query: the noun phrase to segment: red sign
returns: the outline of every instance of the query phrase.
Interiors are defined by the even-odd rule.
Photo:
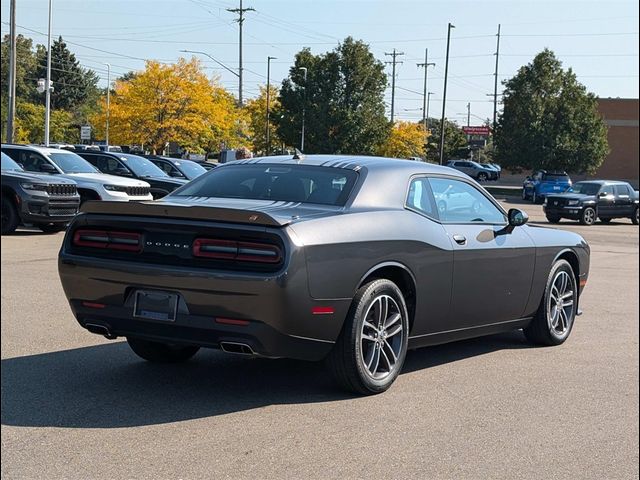
[[[463,126],[462,129],[464,133],[468,135],[472,135],[489,136],[490,134],[490,127],[486,126]]]

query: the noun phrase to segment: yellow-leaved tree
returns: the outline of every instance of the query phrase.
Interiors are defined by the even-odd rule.
[[[257,97],[248,101],[246,105],[246,110],[249,116],[252,134],[253,144],[253,150],[260,154],[267,154],[267,137],[266,128],[267,124],[266,117],[267,95],[267,86],[260,86],[260,93]],[[278,111],[280,106],[279,97],[279,92],[276,86],[271,85],[269,91],[270,120],[269,121],[269,142],[270,146],[269,153],[279,150],[281,147],[282,140],[278,137],[274,121],[274,112]]]
[[[385,141],[380,147],[377,152],[378,155],[397,158],[420,157],[424,155],[424,144],[428,142],[428,133],[425,132],[424,125],[405,121],[400,121],[395,123],[389,135]]]
[[[192,152],[199,152],[217,150],[223,142],[232,147],[247,143],[248,122],[245,114],[238,109],[233,96],[221,87],[210,81],[202,71],[198,60],[194,58],[190,60],[180,59],[174,64],[163,64],[153,61],[148,61],[144,70],[126,80],[116,80],[111,96],[109,137],[112,144],[138,144],[156,152],[161,152],[171,140]],[[103,97],[100,112],[91,118],[97,137],[104,137],[106,102]]]

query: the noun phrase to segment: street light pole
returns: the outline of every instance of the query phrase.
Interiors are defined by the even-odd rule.
[[[6,137],[8,143],[14,143],[14,126],[16,97],[16,39],[16,0],[11,0],[10,7],[10,54],[9,59],[10,63],[9,72],[9,78],[8,111]]]
[[[45,123],[44,142],[45,146],[49,146],[50,128],[50,108],[51,86],[51,63],[52,51],[51,53],[52,45],[51,37],[52,15],[52,0],[49,0],[48,20],[47,53],[47,66],[45,88]]]
[[[110,63],[104,63],[107,67],[107,81],[106,104],[106,126],[105,141],[108,152],[109,140],[109,132],[110,110]]]
[[[448,25],[447,44],[446,51],[445,72],[444,79],[443,98],[442,113],[440,129],[440,142],[439,163],[442,165],[444,161],[444,152],[445,130],[445,117],[447,84],[448,72],[448,68],[450,45],[450,39],[451,29],[456,27],[450,23]]]
[[[470,125],[470,121],[471,111],[470,101],[467,105],[467,127],[471,126]]]
[[[270,64],[271,60],[276,59],[276,57],[268,56],[267,59],[267,79],[266,102],[266,146],[265,148],[267,157],[270,153]]]
[[[307,75],[308,69],[305,67],[301,67],[298,69],[304,71],[304,87],[303,108],[302,117],[301,140],[301,152],[304,152],[305,132],[305,120],[306,112],[307,90]]]

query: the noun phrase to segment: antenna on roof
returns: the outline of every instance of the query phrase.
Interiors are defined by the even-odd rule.
[[[297,160],[304,160],[305,156],[301,151],[296,148],[295,151],[294,155],[292,158],[292,159]]]

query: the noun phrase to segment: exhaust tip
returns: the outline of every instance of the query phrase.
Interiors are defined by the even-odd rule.
[[[242,355],[254,355],[255,353],[249,345],[241,343],[233,342],[220,342],[220,346],[221,350],[227,353],[239,354]]]
[[[108,339],[116,339],[117,335],[111,333],[111,332],[107,326],[96,324],[88,323],[84,325],[86,329],[90,332],[95,334],[102,335]]]

